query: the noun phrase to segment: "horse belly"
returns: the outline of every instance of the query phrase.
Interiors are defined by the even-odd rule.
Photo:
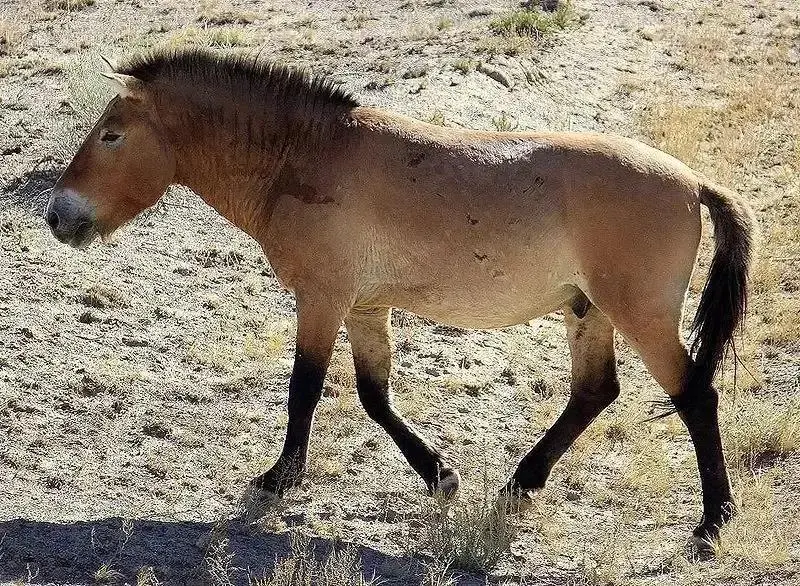
[[[508,266],[482,266],[489,261],[484,261],[475,267],[452,267],[437,274],[431,273],[413,281],[381,287],[380,304],[401,308],[441,323],[462,328],[497,328],[522,323],[552,312],[563,306],[575,294],[574,287],[569,286],[562,270],[549,266],[527,264],[514,270]]]

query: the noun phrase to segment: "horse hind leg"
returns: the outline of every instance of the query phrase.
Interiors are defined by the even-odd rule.
[[[692,375],[695,365],[681,340],[679,333],[679,311],[661,317],[642,311],[637,316],[614,322],[620,332],[641,357],[646,367],[666,392],[679,415],[686,426],[695,449],[703,496],[703,518],[693,533],[697,539],[706,540],[717,538],[720,528],[735,512],[729,479],[725,463],[718,421],[718,394],[710,384],[695,381]]]
[[[582,294],[569,306],[564,308],[564,320],[567,331],[572,363],[572,374],[570,398],[565,409],[554,424],[527,455],[522,460],[504,490],[516,494],[543,488],[554,465],[595,418],[618,397],[620,388],[617,377],[614,350],[614,329],[608,318],[601,312]]]

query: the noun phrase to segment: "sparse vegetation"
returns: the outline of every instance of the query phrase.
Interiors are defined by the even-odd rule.
[[[18,53],[22,39],[22,32],[18,24],[12,22],[5,18],[0,18],[0,57],[14,55]]]
[[[320,560],[309,537],[295,531],[291,536],[291,552],[289,557],[278,560],[275,568],[270,576],[261,578],[251,578],[251,586],[364,586],[377,585],[378,581],[366,579],[362,573],[360,560],[354,547],[334,548],[325,559]]]
[[[217,48],[228,49],[239,47],[245,47],[255,44],[256,40],[244,27],[236,26],[219,26],[193,27],[189,26],[176,30],[166,40],[165,45],[169,47],[192,46],[205,46]]]
[[[432,124],[440,126],[445,126],[445,116],[443,112],[439,110],[435,110],[427,119],[427,121]]]
[[[719,3],[631,2],[600,10],[578,2],[560,17],[534,1],[527,10],[413,1],[390,15],[391,5],[354,3],[344,14],[300,3],[252,7],[224,0],[181,3],[23,1],[0,6],[0,173],[7,188],[48,196],[47,191],[111,95],[98,70],[108,71],[96,52],[118,59],[146,47],[201,45],[304,65],[343,84],[369,103],[440,124],[487,129],[608,130],[646,139],[750,200],[763,228],[746,329],[736,343],[741,361],[734,385],[732,356],[720,378],[722,435],[740,515],[724,528],[710,558],[698,561],[683,545],[702,512],[692,443],[678,416],[647,423],[652,401],[664,395],[621,337],[616,342],[622,396],[596,420],[556,466],[546,487],[523,501],[525,511],[505,517],[492,501],[519,461],[553,424],[569,398],[569,353],[558,314],[500,332],[457,330],[399,311],[394,312],[395,357],[391,374],[396,406],[462,474],[461,495],[450,505],[423,498],[424,487],[393,443],[360,406],[346,332],[341,331],[315,418],[307,477],[283,497],[248,504],[243,518],[195,542],[181,541],[196,521],[229,514],[250,481],[273,464],[287,426],[286,394],[294,349],[294,304],[255,245],[187,191],[173,194],[108,247],[94,246],[83,254],[55,245],[33,203],[14,195],[0,216],[0,509],[25,523],[0,523],[0,580],[53,576],[52,551],[32,551],[16,530],[76,532],[89,513],[98,527],[89,556],[71,562],[89,583],[195,583],[279,586],[420,582],[425,586],[452,586],[465,580],[518,586],[552,580],[571,586],[613,586],[788,583],[800,574],[797,467],[800,456],[799,345],[800,337],[800,144],[798,54],[800,23],[785,0]],[[154,557],[138,559],[141,542],[119,548],[114,517],[120,514],[159,524],[147,537]],[[686,313],[691,315],[708,267],[713,241],[707,222]],[[289,530],[298,533],[288,555],[249,557],[248,543],[281,548]],[[184,568],[172,561],[184,546],[197,567]],[[486,219],[471,211],[463,227],[486,226]],[[76,521],[57,527],[30,513]],[[592,26],[577,28],[586,9]]]
[[[512,131],[518,128],[518,123],[510,118],[504,111],[498,116],[492,118],[492,124],[496,130],[501,131]]]
[[[774,464],[775,460],[783,458],[800,451],[800,401],[794,400],[782,405],[776,404],[767,398],[744,394],[728,402],[724,411],[723,428],[729,459],[734,464],[738,464],[746,470],[758,470],[762,467]]]
[[[95,4],[95,0],[46,0],[45,5],[47,9],[52,10],[78,11]]]
[[[472,571],[486,571],[496,566],[509,549],[514,536],[514,528],[508,513],[508,508],[512,506],[511,495],[500,495],[496,499],[485,479],[482,495],[474,495],[470,498],[463,498],[455,503],[449,503],[439,494],[433,503],[426,502],[422,514],[422,532],[420,547],[431,554],[442,566]]]
[[[454,26],[454,22],[451,18],[447,17],[443,17],[437,21],[436,26],[437,30],[444,31],[450,29]]]
[[[454,70],[458,71],[464,75],[468,75],[470,73],[475,70],[476,64],[472,59],[457,59],[453,64]]]
[[[560,2],[557,9],[553,12],[543,11],[537,8],[516,10],[491,21],[489,26],[497,34],[509,37],[527,37],[537,39],[567,27],[575,19],[572,6],[570,1]]]

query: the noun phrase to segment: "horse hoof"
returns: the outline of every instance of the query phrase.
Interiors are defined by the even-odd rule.
[[[689,560],[706,561],[715,556],[715,540],[709,537],[704,537],[693,534],[688,541],[686,545],[686,555]]]
[[[503,506],[508,514],[518,514],[526,511],[533,507],[534,501],[534,490],[527,490],[509,482],[498,494],[497,502],[498,506]]]
[[[429,486],[429,494],[434,495],[439,494],[447,500],[452,499],[459,490],[460,482],[460,474],[456,469],[449,467],[444,467],[439,470],[439,476],[433,486]]]
[[[275,508],[282,498],[279,494],[260,488],[255,481],[250,483],[245,491],[239,500],[237,508],[238,512],[238,518],[245,524],[250,524],[263,517],[266,513]]]

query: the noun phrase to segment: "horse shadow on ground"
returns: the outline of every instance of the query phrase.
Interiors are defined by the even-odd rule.
[[[27,210],[36,215],[40,215],[44,212],[49,196],[50,190],[62,172],[64,167],[60,162],[52,158],[45,158],[40,161],[30,170],[18,177],[13,178],[0,184],[0,209],[13,205]]]
[[[142,574],[150,572],[160,584],[179,585],[218,584],[246,585],[270,575],[279,562],[292,556],[291,535],[271,533],[236,521],[217,523],[186,521],[138,520],[126,521],[117,517],[90,521],[54,522],[19,519],[0,522],[0,583],[10,582],[40,585],[51,584],[92,584],[100,581],[135,584]],[[350,545],[364,577],[385,585],[419,585],[425,571],[425,564],[415,557],[390,555],[365,546]],[[322,562],[334,549],[341,550],[342,544],[336,545],[329,539],[313,538],[303,550]],[[486,577],[463,575],[456,578],[458,586],[486,585]]]

